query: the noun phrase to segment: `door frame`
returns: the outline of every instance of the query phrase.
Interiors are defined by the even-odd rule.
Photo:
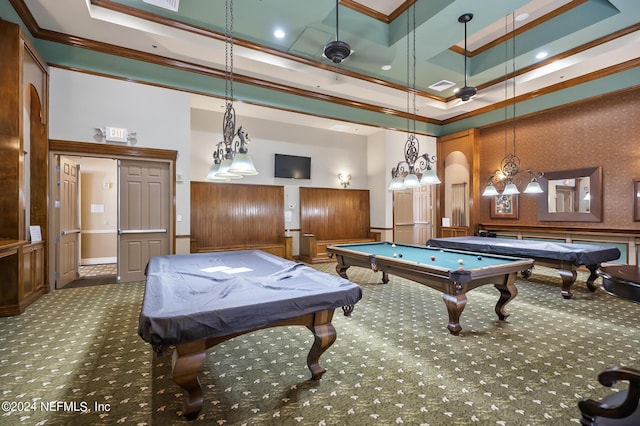
[[[133,160],[164,161],[169,162],[170,190],[169,244],[170,253],[175,253],[176,245],[175,219],[176,211],[175,199],[176,187],[176,170],[175,165],[177,158],[178,151],[153,148],[134,147],[125,145],[101,144],[89,142],[79,142],[60,140],[49,140],[49,185],[48,192],[50,212],[55,212],[55,191],[57,183],[54,158],[55,155],[90,157]],[[55,274],[56,268],[55,264],[56,248],[55,240],[57,236],[57,214],[49,214],[49,234],[47,239],[48,249],[48,268],[47,273],[50,291],[55,291]]]

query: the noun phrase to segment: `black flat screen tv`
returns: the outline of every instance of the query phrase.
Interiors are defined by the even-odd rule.
[[[278,178],[307,179],[311,178],[310,170],[311,162],[311,157],[306,157],[289,155],[279,154],[275,154],[275,163],[274,176]]]

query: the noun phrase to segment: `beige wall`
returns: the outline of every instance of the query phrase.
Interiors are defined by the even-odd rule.
[[[480,207],[480,223],[544,226],[626,229],[640,229],[640,222],[633,222],[633,178],[640,178],[640,88],[552,111],[529,118],[518,119],[516,123],[516,153],[520,158],[522,167],[544,172],[601,166],[603,173],[603,213],[602,222],[539,222],[537,216],[537,199],[535,195],[519,194],[519,220],[491,220],[490,215],[490,198],[482,197]],[[480,131],[480,179],[484,180],[497,169],[505,151],[505,135],[503,126],[495,126]],[[512,125],[507,133],[509,137],[507,147],[511,151]]]
[[[115,262],[117,255],[116,237],[117,227],[117,163],[114,159],[90,158],[80,158],[81,194],[81,263],[86,264],[110,262]]]

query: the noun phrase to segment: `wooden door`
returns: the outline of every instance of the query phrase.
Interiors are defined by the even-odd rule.
[[[407,189],[403,190],[394,191],[393,198],[393,209],[394,231],[394,241],[398,243],[413,244],[414,238],[413,195],[413,190]]]
[[[413,189],[414,223],[413,244],[420,245],[424,245],[432,236],[433,225],[432,224],[434,213],[433,204],[432,202],[433,186],[429,185]]]
[[[149,260],[152,256],[170,254],[170,198],[171,192],[169,174],[169,163],[161,162],[130,160],[118,160],[118,197],[119,201],[118,216],[118,249],[117,282],[141,281],[145,279],[144,271]]]
[[[59,185],[59,233],[57,247],[57,255],[56,288],[62,288],[70,282],[79,278],[79,252],[80,230],[79,201],[79,166],[74,160],[68,157],[58,156],[58,163],[56,168]]]

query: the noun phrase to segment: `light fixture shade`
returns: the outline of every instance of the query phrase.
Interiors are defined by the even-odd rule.
[[[403,179],[400,177],[393,177],[388,188],[388,190],[392,191],[397,190],[401,190],[405,189],[403,182]]]
[[[221,163],[218,171],[216,174],[216,176],[228,178],[233,179],[238,179],[242,177],[243,176],[236,173],[230,172],[230,168],[232,163],[232,159],[224,159]]]
[[[404,182],[404,187],[407,188],[415,188],[420,186],[420,182],[417,177],[414,173],[410,173],[405,177]]]
[[[420,180],[420,184],[425,185],[438,184],[442,183],[441,182],[436,173],[435,170],[431,169],[427,169],[423,174]]]
[[[205,179],[205,180],[209,181],[218,182],[226,182],[230,181],[230,178],[226,177],[218,176],[217,173],[219,169],[219,164],[214,163],[211,167]]]
[[[235,155],[228,171],[231,173],[241,175],[257,175],[258,173],[255,167],[250,155],[246,153],[239,153]]]
[[[544,192],[541,187],[537,180],[533,179],[532,179],[527,186],[524,191],[524,193],[533,194],[542,193]]]
[[[510,180],[505,187],[503,191],[503,195],[512,195],[519,194],[520,192],[515,184]]]
[[[496,188],[493,184],[492,182],[489,182],[487,186],[485,188],[482,194],[482,196],[494,196],[499,195],[499,194]]]

